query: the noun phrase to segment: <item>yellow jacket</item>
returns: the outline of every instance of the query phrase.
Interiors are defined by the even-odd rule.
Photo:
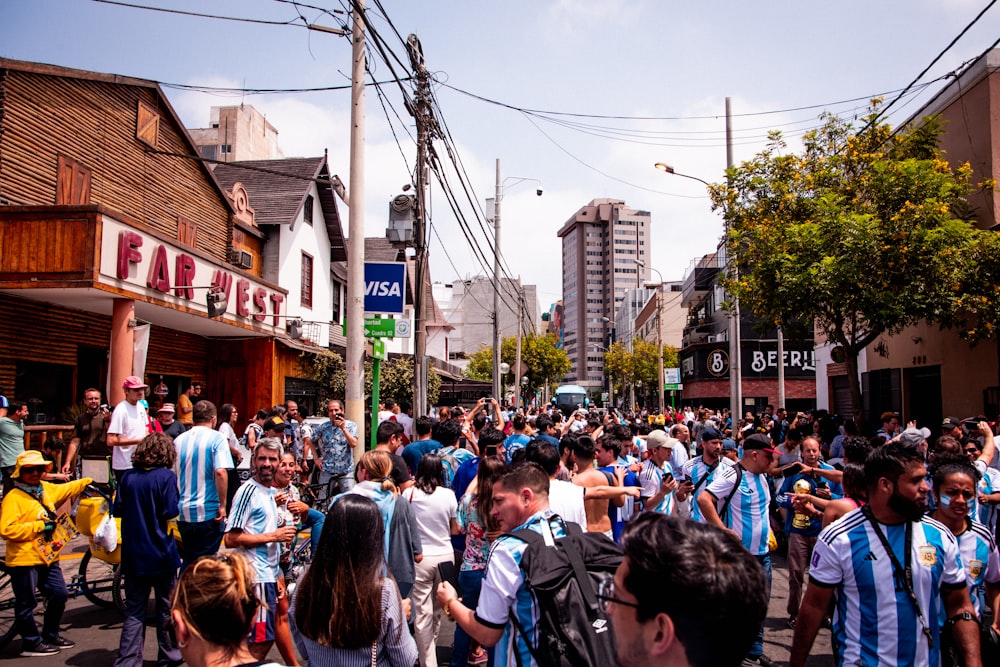
[[[54,484],[42,481],[43,492],[41,501],[16,488],[4,495],[0,511],[0,536],[6,540],[6,554],[5,561],[7,566],[43,565],[44,561],[33,545],[35,538],[43,532],[47,517],[42,505],[54,512],[55,508],[67,499],[79,494],[93,480],[85,478],[63,484]]]

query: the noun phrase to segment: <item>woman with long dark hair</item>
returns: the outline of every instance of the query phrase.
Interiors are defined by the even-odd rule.
[[[320,539],[320,546],[311,565],[293,594],[289,616],[294,639],[301,655],[312,666],[339,665],[375,665],[379,667],[412,667],[417,659],[416,644],[406,628],[402,601],[394,581],[386,573],[384,553],[382,512],[372,500],[358,494],[343,494],[333,505],[328,513]]]
[[[226,439],[231,455],[234,467],[227,469],[228,482],[227,487],[227,508],[232,508],[233,499],[241,482],[237,470],[241,463],[243,455],[239,447],[238,440],[234,428],[239,416],[235,406],[229,403],[224,403],[218,411],[216,428]]]
[[[411,595],[414,623],[414,633],[418,648],[421,667],[437,667],[436,645],[440,629],[441,611],[440,606],[436,604],[434,592],[441,579],[438,569],[439,563],[452,562],[454,557],[450,536],[459,532],[456,521],[457,501],[454,493],[445,486],[442,457],[435,453],[428,453],[421,458],[418,465],[415,484],[402,494],[409,505],[420,535],[423,558],[416,566],[416,575]]]

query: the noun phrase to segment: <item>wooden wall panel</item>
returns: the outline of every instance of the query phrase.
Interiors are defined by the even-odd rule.
[[[82,275],[93,270],[94,247],[96,234],[96,221],[93,216],[70,219],[51,220],[47,215],[32,219],[11,219],[0,223],[0,274],[26,274],[39,279],[44,278],[42,274],[71,272]]]
[[[194,379],[203,379],[206,375],[206,361],[208,357],[208,340],[199,336],[154,325],[151,329],[147,358],[146,371],[148,375],[153,376],[160,374],[187,377]]]
[[[159,151],[192,155],[180,129],[173,122],[155,90],[145,87],[55,76],[5,69],[0,77],[0,123],[0,201],[26,205],[50,205],[56,202],[58,155],[63,154],[92,170],[90,201],[118,211],[170,237],[176,239],[178,215],[193,220],[199,229],[197,247],[221,261],[226,261],[231,237],[230,212],[221,194],[196,160],[154,153],[135,137],[138,104],[140,100],[160,114]]]

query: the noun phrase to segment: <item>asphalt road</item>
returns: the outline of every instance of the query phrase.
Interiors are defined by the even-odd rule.
[[[49,658],[19,658],[21,642],[17,637],[0,651],[0,664],[14,667],[59,664],[84,667],[99,665],[111,665],[116,657],[122,622],[122,617],[116,609],[100,609],[82,595],[69,600],[63,619],[63,633],[77,644],[75,648],[63,651],[57,656]],[[787,577],[783,558],[774,558],[774,577],[768,617],[765,626],[765,653],[778,664],[787,663],[793,634],[786,622]],[[78,572],[81,556],[87,547],[85,538],[77,537],[70,545],[61,562],[67,582]],[[821,630],[814,647],[809,665],[817,667],[829,667],[834,664],[829,641],[829,631]],[[446,666],[454,626],[444,618],[439,645],[439,663]],[[155,631],[147,629],[144,657],[146,667],[155,667],[156,648]],[[272,649],[268,658],[283,665],[278,650]],[[720,627],[719,640],[724,641],[726,632]],[[41,614],[41,603],[37,611]]]

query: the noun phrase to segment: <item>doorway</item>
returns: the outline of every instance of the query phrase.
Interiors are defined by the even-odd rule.
[[[923,367],[906,369],[905,374],[908,391],[908,411],[905,417],[907,421],[916,419],[919,427],[927,427],[933,430],[938,429],[943,420],[941,378],[941,366],[936,366]]]

